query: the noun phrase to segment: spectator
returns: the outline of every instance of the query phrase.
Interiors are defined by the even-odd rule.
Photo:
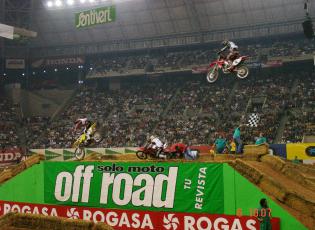
[[[241,138],[241,125],[240,125],[236,128],[235,129],[233,135],[233,139],[236,145],[236,154],[241,154],[243,151],[243,144]]]
[[[264,133],[260,132],[259,136],[256,141],[255,144],[256,145],[267,144],[267,140],[264,136],[263,138],[263,134]]]
[[[230,150],[230,153],[233,154],[235,154],[236,149],[236,145],[234,141],[233,142],[233,138],[230,143],[230,148],[231,146]]]
[[[216,152],[217,153],[221,153],[219,154],[223,153],[226,147],[227,143],[226,144],[226,139],[225,139],[220,135],[215,141],[214,145]]]
[[[257,217],[259,221],[260,225],[260,230],[270,230],[272,229],[271,220],[270,221],[271,215],[271,210],[268,206],[267,201],[265,198],[262,198],[260,201],[260,207],[258,209],[258,215]]]

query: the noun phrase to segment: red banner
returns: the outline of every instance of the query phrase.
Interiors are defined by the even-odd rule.
[[[71,219],[80,219],[97,222],[104,222],[118,230],[129,229],[151,229],[184,230],[221,230],[226,229],[259,230],[259,223],[256,217],[244,216],[233,216],[229,215],[182,213],[160,212],[128,210],[107,209],[83,207],[47,205],[15,202],[0,201],[0,216],[4,215],[10,212],[41,214],[47,216],[52,216],[63,217]],[[279,218],[272,218],[272,230],[280,230]]]
[[[20,162],[21,158],[22,160],[23,155],[20,149],[16,148],[11,148],[9,149],[5,149],[2,151],[0,151],[0,166],[6,166],[15,163]]]
[[[85,62],[85,58],[82,56],[76,56],[74,57],[68,57],[50,58],[46,58],[34,60],[32,62],[32,68],[51,67],[64,66],[83,65]]]
[[[263,69],[264,68],[275,67],[279,67],[283,65],[283,61],[281,60],[273,60],[271,61],[267,61],[266,63],[262,64]]]
[[[25,69],[25,59],[6,59],[6,69]]]

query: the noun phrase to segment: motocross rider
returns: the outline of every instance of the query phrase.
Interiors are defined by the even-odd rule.
[[[163,148],[163,143],[159,138],[152,135],[151,137],[150,135],[149,142],[152,149],[156,150],[156,157],[158,158],[160,153],[162,152]]]
[[[91,127],[92,123],[91,121],[86,118],[81,118],[77,119],[74,123],[75,124],[74,131],[77,131],[75,130],[82,128],[80,127],[84,127],[83,133],[86,135],[86,140],[84,141],[89,142],[91,139],[91,130],[89,128]]]
[[[188,146],[182,143],[176,143],[172,145],[171,144],[170,150],[172,153],[176,153],[177,154],[181,157],[183,157],[185,152],[186,152]]]
[[[222,40],[222,46],[225,46],[217,53],[220,54],[224,57],[225,57],[225,56],[221,54],[223,52],[228,49],[229,49],[229,54],[227,55],[225,59],[228,61],[229,65],[229,68],[228,66],[227,70],[232,71],[234,67],[232,64],[235,59],[239,57],[239,55],[238,46],[233,42],[228,40],[224,40],[223,42]]]

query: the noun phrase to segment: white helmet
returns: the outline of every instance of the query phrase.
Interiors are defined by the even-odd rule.
[[[154,138],[155,140],[155,136],[151,135],[153,136],[150,136],[150,140],[153,141]]]

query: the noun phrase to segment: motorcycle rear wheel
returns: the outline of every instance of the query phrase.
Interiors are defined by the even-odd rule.
[[[136,155],[139,159],[143,160],[147,159],[148,155],[147,157],[147,154],[142,151],[138,151],[137,150]]]
[[[212,83],[216,82],[219,76],[219,73],[216,66],[214,66],[210,68],[207,74],[207,78],[206,76],[208,82],[212,84]]]
[[[249,70],[248,67],[244,66],[246,65],[242,65],[238,67],[237,66],[236,74],[238,78],[243,79],[247,78],[249,74]]]

